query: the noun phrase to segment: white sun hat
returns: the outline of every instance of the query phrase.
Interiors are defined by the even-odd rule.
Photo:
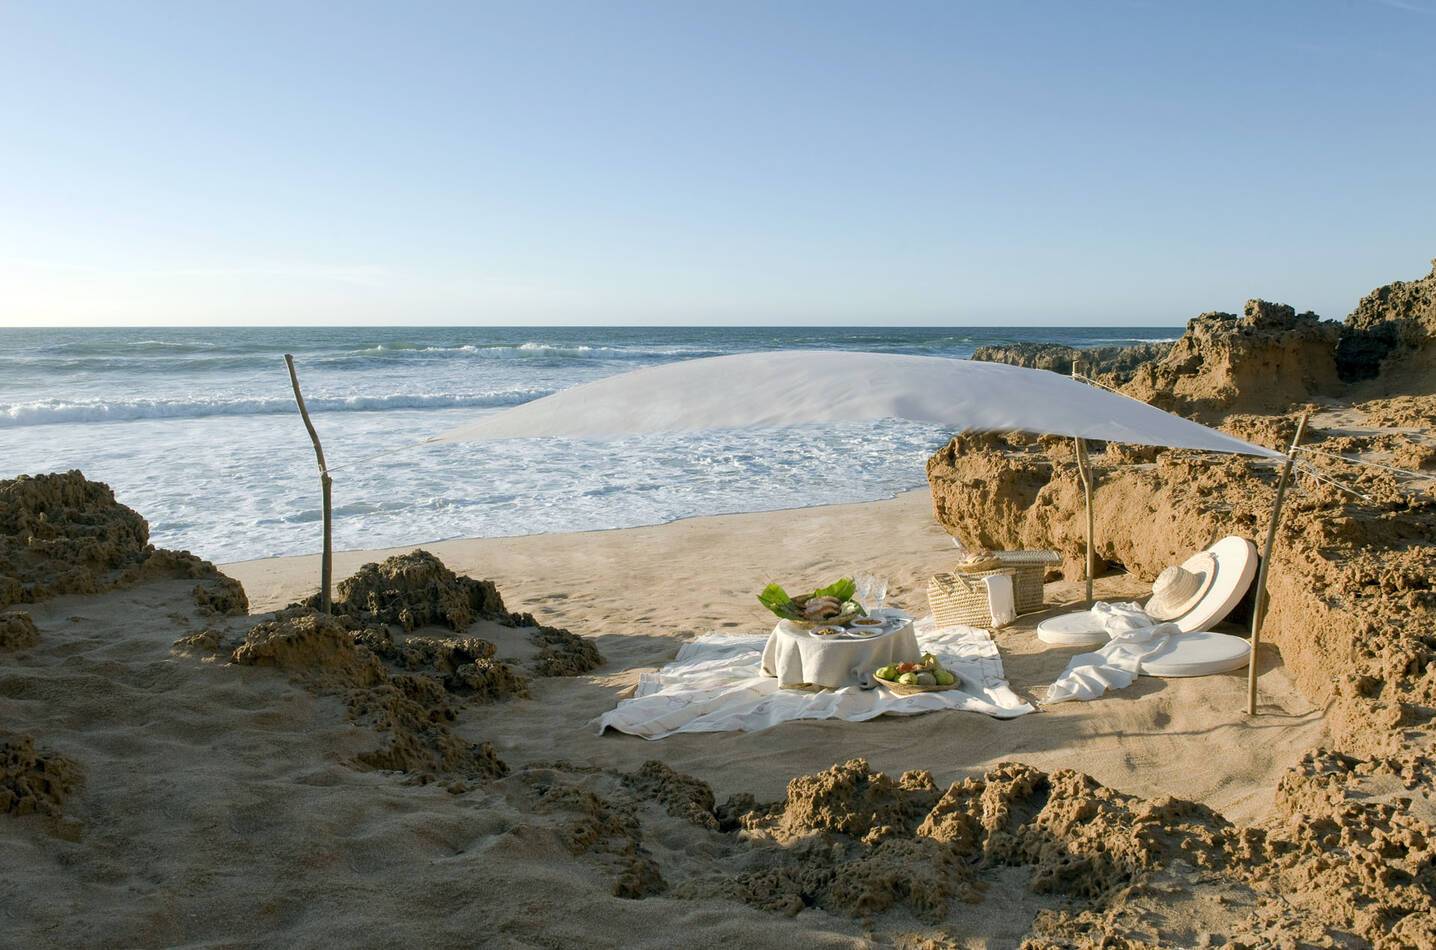
[[[1156,620],[1163,621],[1175,620],[1195,607],[1212,585],[1216,574],[1216,561],[1210,551],[1201,551],[1179,566],[1170,566],[1164,569],[1154,581],[1152,595],[1145,607],[1146,612]]]
[[[1175,622],[1183,633],[1206,631],[1226,617],[1236,606],[1249,589],[1256,574],[1258,557],[1255,545],[1244,537],[1228,536],[1189,558],[1179,566],[1166,568],[1154,583],[1153,594],[1144,609],[1157,620]]]

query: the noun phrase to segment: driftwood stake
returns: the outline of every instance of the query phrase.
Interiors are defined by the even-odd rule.
[[[1300,418],[1285,461],[1282,466],[1275,495],[1273,510],[1266,537],[1257,578],[1252,617],[1248,678],[1248,698],[1247,711],[1249,715],[1256,716],[1257,686],[1257,656],[1267,597],[1266,583],[1272,559],[1279,521],[1294,462],[1294,453],[1303,436],[1309,415],[1305,411]]]
[[[331,492],[332,480],[327,468],[321,443],[308,413],[297,376],[294,360],[291,354],[285,354],[284,358],[288,369],[297,405],[303,421],[314,447],[322,485],[323,543],[321,570],[320,609],[327,614],[331,610],[332,550],[332,515]]]
[[[1092,500],[1092,480],[1086,440],[1081,438],[1074,438],[1074,446],[1079,477],[1082,485],[1085,505],[1086,531],[1086,565],[1085,598],[1089,608],[1094,601],[1094,593],[1093,589],[1096,560],[1094,545],[1094,516]],[[1072,366],[1072,375],[1075,380],[1080,374],[1080,361],[1074,358]]]

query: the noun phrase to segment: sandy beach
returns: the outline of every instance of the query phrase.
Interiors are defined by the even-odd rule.
[[[887,502],[697,519],[652,528],[427,545],[460,571],[496,578],[506,597],[593,638],[608,662],[587,676],[534,680],[529,698],[462,707],[454,731],[492,744],[515,774],[458,796],[345,764],[374,738],[347,719],[338,696],[314,695],[284,677],[172,655],[172,642],[192,628],[225,625],[195,605],[193,581],[158,581],[94,596],[62,596],[30,608],[42,645],[24,654],[24,673],[4,677],[8,726],[34,735],[69,737],[58,746],[84,766],[84,792],[66,805],[64,819],[11,826],[1,866],[14,894],[46,892],[49,900],[10,911],[13,927],[37,941],[161,944],[246,941],[311,945],[335,940],[373,946],[391,939],[433,945],[578,940],[597,946],[783,945],[797,938],[816,945],[855,946],[867,931],[861,922],[813,909],[791,919],[715,900],[612,897],[601,870],[569,856],[528,810],[519,790],[550,762],[630,774],[653,758],[711,785],[718,800],[743,791],[764,800],[781,798],[790,779],[857,757],[892,773],[926,768],[941,787],[1015,758],[1047,770],[1078,766],[1100,782],[1143,797],[1173,794],[1209,804],[1234,820],[1255,821],[1271,813],[1271,786],[1323,733],[1322,715],[1272,665],[1261,678],[1272,712],[1253,724],[1238,714],[1245,683],[1239,674],[1182,681],[1145,680],[1112,703],[1062,705],[1006,723],[962,711],[853,723],[794,723],[755,734],[682,735],[656,742],[610,733],[598,738],[589,722],[632,687],[638,673],[671,660],[681,640],[706,630],[761,631],[768,627],[752,599],[755,563],[779,577],[824,577],[846,564],[893,565],[891,599],[921,609],[925,578],[953,558],[945,533],[933,523],[926,493],[916,491]],[[963,912],[948,932],[994,946],[1017,940],[1038,908],[1056,905],[1012,877],[1010,888]],[[255,613],[281,607],[313,589],[315,558],[284,558],[225,565],[223,571],[246,585]],[[1035,699],[1072,652],[1037,648],[1030,615],[998,636],[1008,672],[1018,693]],[[701,863],[703,833],[671,821],[659,840],[644,839],[666,868]],[[395,552],[343,552],[338,574]],[[1075,591],[1051,584],[1047,599],[1057,605]],[[473,900],[482,893],[524,895],[510,900]]]
[[[0,950],[691,950],[1436,950],[1436,312],[1433,0],[1302,3],[724,3],[132,4],[22,0],[1,5],[0,257]]]
[[[653,757],[711,784],[720,798],[739,790],[776,799],[792,778],[856,756],[890,773],[922,767],[942,786],[1014,757],[1044,769],[1080,766],[1104,784],[1146,797],[1166,793],[1207,803],[1236,820],[1264,818],[1273,806],[1267,789],[1322,736],[1321,711],[1305,701],[1274,662],[1263,672],[1262,689],[1271,714],[1256,723],[1236,714],[1245,698],[1244,674],[1169,681],[1147,680],[1098,712],[1086,704],[1064,704],[1009,722],[964,712],[879,720],[859,728],[843,722],[795,723],[759,734],[678,735],[655,743],[611,732],[596,740],[590,722],[634,686],[638,674],[670,662],[682,641],[709,631],[764,632],[771,628],[753,595],[769,579],[819,579],[861,570],[883,570],[889,577],[889,600],[910,611],[925,613],[927,578],[952,564],[954,553],[948,536],[933,520],[928,492],[915,490],[891,501],[688,520],[655,527],[506,539],[449,541],[423,545],[459,573],[494,579],[507,597],[549,622],[591,635],[609,662],[595,676],[541,683],[531,701],[476,711],[472,734],[491,740],[510,764],[561,759],[581,764],[631,770]],[[1011,684],[1025,699],[1036,701],[1078,650],[1048,648],[1033,633],[1037,621],[1082,597],[1081,585],[1051,584],[1045,597],[1053,611],[1022,616],[1020,624],[996,634]],[[221,570],[243,583],[255,611],[277,608],[312,594],[318,558],[302,557],[224,564]],[[335,570],[339,577],[400,550],[338,553]],[[1141,583],[1112,578],[1098,586],[1099,595],[1142,594]]]
[[[219,564],[152,545],[144,514],[79,471],[0,480],[0,914],[14,946],[825,946],[864,947],[1424,946],[1436,939],[1436,797],[1431,752],[1436,675],[1431,639],[1436,422],[1426,330],[1379,354],[1337,342],[1386,340],[1391,317],[1430,300],[1436,275],[1371,293],[1344,326],[1265,301],[1194,319],[1182,339],[1154,350],[1084,352],[1101,383],[1268,447],[1288,445],[1299,411],[1308,418],[1300,470],[1273,560],[1258,677],[1259,715],[1247,716],[1245,673],[1136,681],[1092,701],[1047,705],[1047,690],[1078,650],[1041,644],[1033,630],[1044,617],[1079,608],[1084,586],[1081,490],[1070,441],[1017,434],[956,437],[927,461],[928,488],[880,501],[684,519],[650,526],[338,552],[333,611],[317,611],[318,557],[283,557]],[[798,589],[865,572],[886,576],[889,604],[924,615],[929,577],[954,565],[953,536],[971,548],[1057,551],[1042,608],[991,632],[1009,687],[1036,711],[1007,720],[955,709],[858,721],[792,721],[751,732],[682,733],[651,742],[593,725],[697,636],[765,634],[774,622],[754,597],[771,580]],[[1267,522],[1279,463],[1107,443],[1093,452],[1098,599],[1143,599],[1162,570],[1230,532],[1255,538]],[[1075,350],[1048,346],[978,355],[1068,373]],[[1271,366],[1291,391],[1273,392]]]

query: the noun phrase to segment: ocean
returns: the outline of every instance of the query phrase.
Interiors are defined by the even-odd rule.
[[[76,469],[111,486],[119,499],[148,518],[154,544],[192,551],[215,562],[312,552],[320,548],[319,485],[313,451],[295,408],[282,353],[294,353],[306,399],[334,475],[334,542],[337,549],[379,548],[459,537],[490,537],[655,524],[692,516],[878,499],[923,484],[925,460],[947,435],[934,427],[898,421],[835,427],[797,453],[780,432],[751,431],[640,438],[600,444],[546,440],[416,446],[415,442],[487,413],[583,382],[655,363],[758,350],[843,349],[965,357],[986,343],[1053,342],[1083,347],[1174,339],[1178,328],[452,328],[0,329],[0,477]]]

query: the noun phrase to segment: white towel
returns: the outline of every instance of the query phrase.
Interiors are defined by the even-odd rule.
[[[989,608],[994,628],[1005,627],[1016,619],[1015,599],[1012,574],[994,574],[983,578],[987,591]]]
[[[1089,611],[1100,625],[1112,636],[1157,625],[1159,621],[1147,614],[1140,604],[1133,602],[1112,603],[1107,602],[1096,602]]]
[[[1111,638],[1107,644],[1095,652],[1080,654],[1072,658],[1063,674],[1049,687],[1046,702],[1050,704],[1075,700],[1089,700],[1099,697],[1107,690],[1128,687],[1141,670],[1141,661],[1163,648],[1172,636],[1180,634],[1178,626],[1173,622],[1159,623],[1144,612],[1137,603],[1094,604],[1091,613],[1099,619]]]

